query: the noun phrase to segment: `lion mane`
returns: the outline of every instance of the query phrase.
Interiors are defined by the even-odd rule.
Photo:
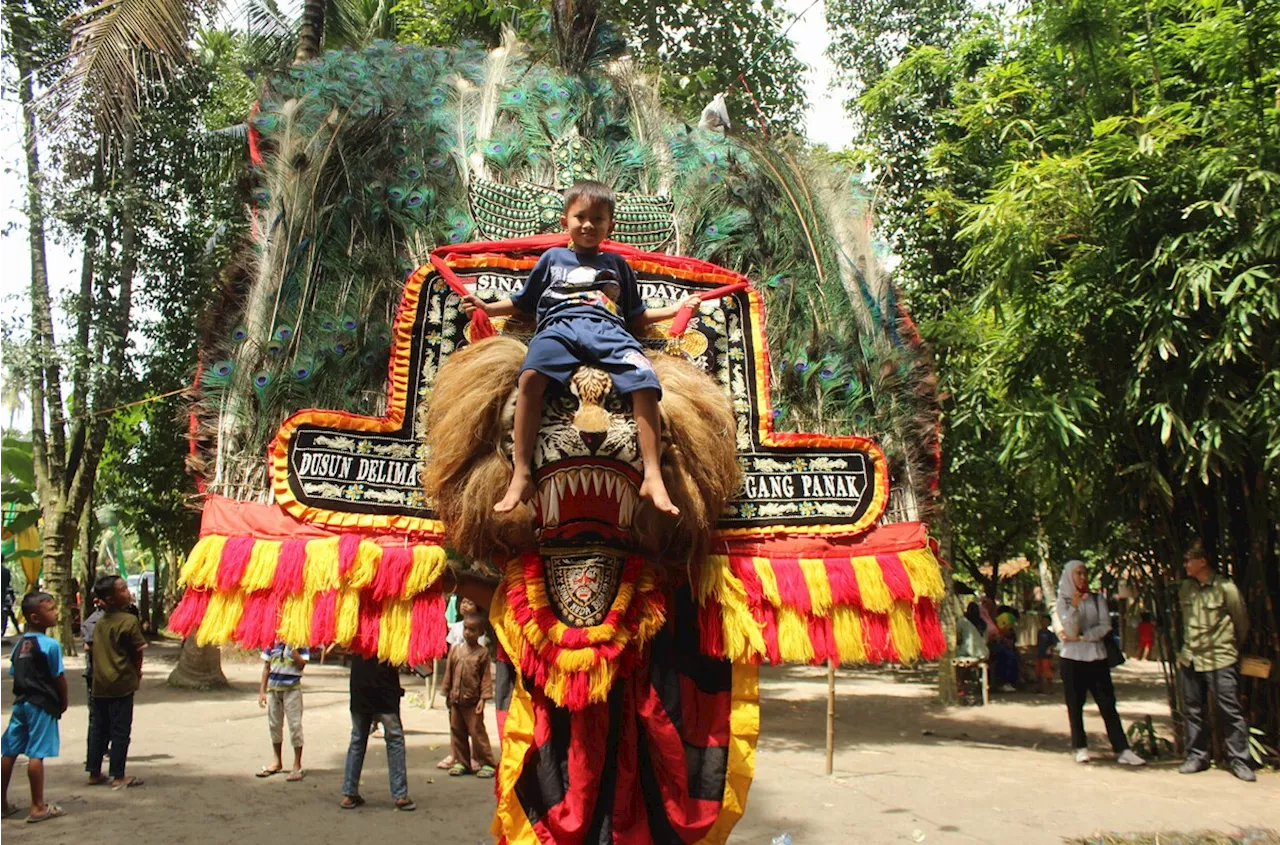
[[[527,347],[513,338],[500,336],[469,345],[451,355],[440,369],[428,405],[424,431],[429,448],[423,475],[424,487],[445,527],[451,547],[474,561],[512,555],[535,546],[535,511],[528,503],[503,516],[491,510],[509,484],[512,472],[509,449],[514,413],[516,379]],[[662,471],[669,494],[682,513],[678,520],[666,516],[644,503],[637,513],[630,532],[636,547],[678,565],[705,555],[722,508],[741,485],[741,472],[736,455],[736,419],[722,387],[700,369],[684,360],[660,353],[650,356],[664,391],[661,405],[663,430]]]

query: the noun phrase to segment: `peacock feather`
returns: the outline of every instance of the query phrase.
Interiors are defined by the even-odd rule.
[[[600,178],[620,191],[616,236],[644,247],[712,260],[753,277],[767,300],[776,427],[872,436],[888,450],[897,485],[925,499],[931,483],[936,401],[927,356],[874,255],[866,197],[855,177],[793,141],[695,128],[659,109],[655,84],[616,56],[616,36],[603,27],[590,45],[562,44],[560,51],[575,73],[552,65],[511,38],[489,52],[472,43],[434,49],[381,42],[359,51],[332,52],[274,75],[264,83],[252,125],[262,137],[263,161],[255,169],[253,242],[242,254],[226,301],[206,330],[196,404],[197,442],[217,443],[208,460],[210,490],[235,497],[265,499],[270,488],[261,456],[284,417],[303,407],[332,407],[375,416],[384,412],[390,332],[405,277],[435,245],[557,230],[562,191],[579,178]],[[568,38],[576,24],[566,19],[557,32]]]

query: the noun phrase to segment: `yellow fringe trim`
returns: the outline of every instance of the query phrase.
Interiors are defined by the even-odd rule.
[[[448,559],[443,546],[420,546],[413,547],[413,564],[406,579],[403,594],[403,598],[411,598],[424,591],[440,577],[448,565]]]
[[[824,561],[820,559],[799,559],[798,564],[808,588],[812,605],[812,611],[814,615],[824,617],[829,616],[833,601]]]
[[[769,558],[763,557],[753,557],[752,561],[762,585],[762,592],[766,601],[778,608],[783,606],[778,587],[776,577]]]
[[[358,628],[360,600],[358,591],[354,589],[344,589],[338,591],[336,598],[335,615],[335,641],[340,645],[345,647],[355,638]]]
[[[346,582],[349,587],[360,589],[369,585],[373,580],[383,556],[382,548],[374,542],[362,540],[358,546],[353,564],[346,574]]]
[[[306,561],[304,567],[304,588],[307,593],[314,593],[337,589],[340,585],[339,570],[339,537],[332,537],[308,541],[306,545]]]
[[[861,556],[851,558],[860,592],[864,610],[875,613],[887,613],[892,605],[893,598],[885,582],[878,562],[874,556]]]
[[[398,666],[407,663],[411,629],[411,615],[412,603],[406,600],[389,598],[383,601],[380,619],[380,630],[378,656],[380,660]]]
[[[908,574],[914,593],[918,596],[925,596],[937,602],[945,596],[945,587],[941,571],[941,565],[929,548],[900,552],[898,556]]]
[[[278,632],[279,640],[293,646],[309,645],[310,641],[310,633],[314,596],[313,592],[290,594],[283,604]]]
[[[215,593],[211,598],[207,609],[196,634],[196,642],[199,647],[214,643],[225,642],[231,638],[240,620],[243,611],[242,594],[238,591],[233,592]]]
[[[792,607],[782,607],[777,610],[778,642],[781,656],[784,661],[799,663],[809,663],[815,658],[805,617]]]
[[[720,603],[725,657],[734,662],[758,660],[766,651],[763,635],[763,626],[751,613],[744,585],[731,571],[728,556],[708,556],[698,570],[696,582],[700,596],[700,604],[705,604],[708,597],[713,597]]]
[[[216,587],[216,577],[222,551],[227,539],[225,536],[211,534],[201,538],[193,548],[180,572],[179,585],[187,585],[200,589],[210,589]]]
[[[250,559],[241,581],[242,588],[247,592],[268,589],[273,585],[275,574],[282,545],[281,541],[270,541],[260,540],[255,542]]]
[[[904,600],[896,600],[889,612],[889,632],[901,663],[910,665],[917,661],[920,655],[921,643],[915,624],[912,605]]]
[[[848,664],[859,664],[866,661],[866,653],[859,611],[851,606],[839,605],[834,608],[832,615],[834,636],[841,663]]]

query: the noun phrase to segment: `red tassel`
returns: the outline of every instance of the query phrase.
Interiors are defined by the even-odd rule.
[[[392,597],[398,598],[402,594],[406,580],[413,564],[413,554],[411,549],[402,547],[384,547],[382,559],[371,586],[373,600],[380,601]]]
[[[850,559],[846,558],[829,558],[824,561],[825,568],[832,595],[832,601],[836,604],[862,608],[862,601],[856,577]]]
[[[222,551],[217,574],[217,583],[219,591],[232,591],[238,587],[249,562],[256,540],[252,537],[232,537],[227,540]]]
[[[314,601],[310,636],[312,645],[319,646],[324,646],[334,641],[336,636],[336,590],[327,590],[316,593]]]
[[[765,603],[762,584],[757,573],[753,562],[750,558],[742,557],[730,557],[731,571],[743,584],[746,593],[748,604],[753,609],[758,608]]]
[[[809,635],[814,654],[813,665],[823,664],[827,659],[838,660],[838,649],[836,648],[831,618],[809,616],[808,621]]]
[[[883,577],[892,597],[910,602],[914,602],[915,596],[914,591],[911,585],[909,576],[899,558],[897,554],[889,553],[876,555],[877,562],[880,566]]]
[[[290,540],[283,542],[279,556],[272,590],[278,597],[300,592],[304,589],[304,571],[306,559],[306,540]]]
[[[339,573],[341,577],[345,578],[355,561],[361,540],[360,534],[342,534],[339,540]]]
[[[723,611],[719,602],[709,597],[704,605],[699,608],[700,645],[702,653],[708,657],[719,658],[724,658],[724,643],[722,617]]]
[[[271,610],[270,591],[260,590],[249,594],[244,600],[242,614],[234,635],[235,641],[244,648],[263,649],[273,644],[269,639],[265,643],[262,636],[263,618]]]
[[[775,610],[771,605],[765,604],[759,610],[759,618],[763,623],[763,635],[765,642],[767,660],[774,665],[778,665],[782,663],[778,638],[778,630]]]
[[[191,635],[195,632],[205,615],[212,592],[208,590],[199,590],[188,588],[170,616],[169,621],[169,628],[185,637]]]
[[[565,685],[564,702],[564,707],[572,711],[577,711],[585,708],[588,703],[590,692],[589,677],[587,672],[574,672],[568,674]]]
[[[866,657],[868,663],[879,663],[896,659],[897,655],[891,641],[887,614],[878,614],[864,611],[861,617]]]
[[[923,597],[915,607],[914,612],[915,624],[920,637],[921,645],[921,657],[926,660],[936,660],[945,652],[945,640],[936,606],[933,601]]]
[[[447,652],[447,625],[444,614],[444,598],[441,590],[432,590],[418,595],[413,601],[411,615],[411,636],[409,650],[409,660],[411,665],[418,665],[442,656]]]
[[[797,560],[793,559],[774,559],[772,566],[778,586],[779,596],[783,604],[799,611],[802,616],[808,616],[812,611],[812,602],[808,587]]]
[[[373,658],[377,657],[380,635],[380,625],[381,603],[372,601],[367,593],[361,592],[360,597],[359,618],[357,632],[353,642],[356,651],[367,657]]]

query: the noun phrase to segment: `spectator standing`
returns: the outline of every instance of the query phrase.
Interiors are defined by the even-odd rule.
[[[1248,728],[1239,698],[1239,647],[1248,634],[1249,620],[1237,586],[1214,568],[1201,541],[1197,540],[1190,545],[1184,556],[1184,567],[1188,577],[1180,584],[1179,594],[1184,630],[1183,646],[1178,656],[1185,703],[1184,716],[1187,756],[1179,771],[1186,774],[1203,771],[1210,766],[1210,728],[1205,717],[1206,692],[1212,688],[1226,734],[1225,744],[1232,773],[1241,780],[1254,783],[1256,777],[1249,763]]]

